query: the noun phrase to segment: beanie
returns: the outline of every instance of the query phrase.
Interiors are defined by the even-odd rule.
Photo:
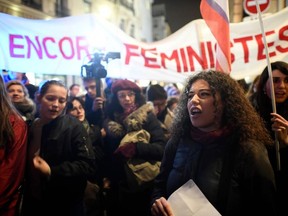
[[[135,83],[126,79],[122,80],[117,80],[112,83],[111,90],[112,93],[115,94],[119,91],[122,90],[131,90],[135,92],[135,93],[139,93],[141,92],[141,88]]]
[[[167,99],[167,94],[165,90],[161,85],[157,84],[153,85],[150,85],[147,90],[147,100],[150,101],[165,99]]]

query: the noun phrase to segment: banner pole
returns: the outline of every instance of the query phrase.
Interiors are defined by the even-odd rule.
[[[262,34],[265,51],[268,69],[268,72],[270,80],[271,99],[272,105],[272,109],[274,113],[277,113],[276,108],[275,96],[274,89],[273,81],[272,70],[269,56],[267,43],[266,38],[266,36],[264,32],[264,28],[262,18],[261,12],[258,0],[255,0],[256,3],[257,13],[259,21]],[[279,171],[281,170],[280,157],[280,151],[279,142],[275,131],[275,150],[276,156],[277,170]]]

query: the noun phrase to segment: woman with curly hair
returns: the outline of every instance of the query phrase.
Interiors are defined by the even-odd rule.
[[[277,135],[277,139],[279,142],[280,147],[279,154],[280,155],[279,160],[276,157],[276,150],[275,146],[268,148],[269,158],[274,169],[276,180],[278,203],[280,207],[280,215],[287,215],[288,209],[286,200],[288,199],[288,63],[281,61],[277,61],[272,63],[271,64],[272,74],[272,78],[274,89],[275,100],[276,108],[277,113],[273,113],[272,106],[270,80],[268,72],[268,67],[266,66],[260,75],[256,91],[249,99],[256,110],[263,119],[271,137],[275,140],[275,134]],[[280,169],[279,171],[277,165],[280,161]]]
[[[185,90],[179,99],[172,128],[172,135],[166,146],[164,156],[161,164],[160,173],[155,180],[151,211],[153,216],[164,215],[173,215],[173,210],[166,199],[175,191],[189,180],[193,180],[208,200],[218,211],[222,215],[271,215],[275,215],[275,183],[273,170],[269,161],[265,145],[271,145],[271,139],[260,118],[247,99],[243,90],[238,83],[226,74],[215,71],[203,71],[189,78],[185,86]]]

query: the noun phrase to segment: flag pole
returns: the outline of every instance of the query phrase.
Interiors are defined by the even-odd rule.
[[[266,38],[266,36],[264,32],[263,22],[262,19],[261,12],[258,0],[255,0],[256,4],[257,12],[261,30],[265,51],[268,69],[268,72],[270,80],[271,99],[272,103],[272,107],[273,113],[277,113],[276,108],[275,96],[274,89],[273,81],[272,70],[269,56],[267,43]],[[277,136],[275,131],[275,146],[276,160],[277,170],[279,171],[281,170],[280,157],[280,150],[278,137]]]

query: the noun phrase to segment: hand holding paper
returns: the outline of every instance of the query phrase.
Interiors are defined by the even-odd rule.
[[[151,211],[153,216],[163,215],[168,216],[174,216],[173,212],[172,211],[171,207],[168,202],[164,197],[160,197],[162,198],[157,199],[152,206],[152,207]]]
[[[188,181],[171,195],[168,199],[168,201],[172,209],[173,213],[174,216],[219,216],[221,215],[206,198],[202,193],[193,180],[189,179],[191,180]]]

